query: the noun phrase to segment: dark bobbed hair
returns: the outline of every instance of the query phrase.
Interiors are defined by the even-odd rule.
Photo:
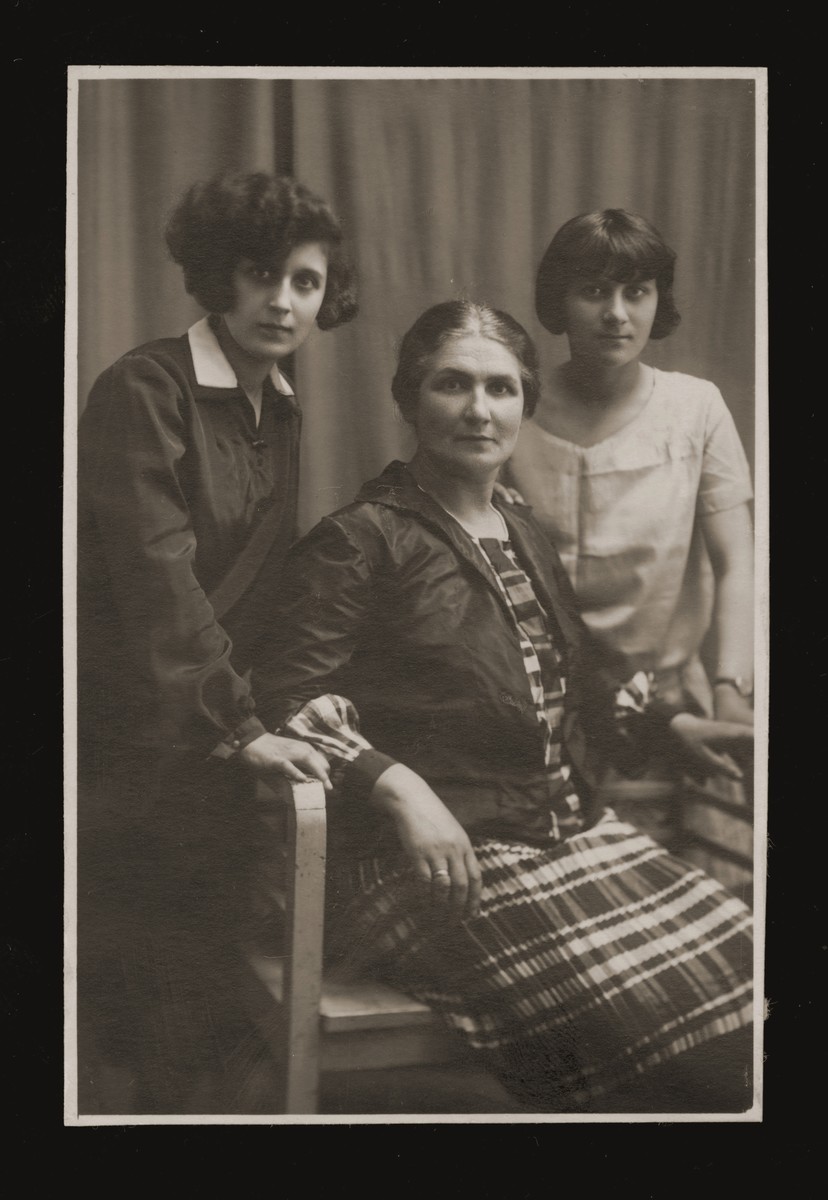
[[[449,340],[467,335],[479,335],[501,343],[513,354],[519,365],[524,397],[524,415],[531,416],[535,409],[541,390],[540,368],[537,351],[529,334],[510,314],[487,305],[459,299],[440,303],[426,310],[406,333],[401,341],[397,367],[391,386],[393,396],[403,417],[411,424],[416,415],[420,390],[432,357]]]
[[[320,329],[330,329],[351,319],[357,314],[353,271],[344,254],[342,228],[327,203],[293,178],[259,173],[225,173],[190,186],[171,216],[166,231],[166,240],[172,258],[183,268],[186,289],[210,314],[231,311],[237,299],[231,276],[242,259],[249,258],[259,267],[270,269],[279,266],[296,246],[306,242],[325,243],[329,255],[325,295],[316,320]]]
[[[582,277],[597,277],[629,283],[655,278],[658,294],[658,304],[650,338],[663,339],[678,325],[681,319],[673,299],[673,280],[676,255],[666,243],[659,232],[646,218],[618,209],[607,209],[578,215],[565,223],[554,236],[539,265],[535,293],[536,312],[541,323],[553,334],[566,333],[565,297],[572,284]]]

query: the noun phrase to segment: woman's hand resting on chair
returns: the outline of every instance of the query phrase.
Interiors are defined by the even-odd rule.
[[[728,752],[730,750],[741,757],[753,747],[753,728],[740,723],[702,718],[689,713],[680,713],[670,720],[670,729],[679,739],[683,747],[699,765],[707,767],[708,771],[736,780],[743,779],[743,773]]]
[[[307,782],[309,777],[319,779],[327,791],[331,791],[328,764],[324,756],[308,744],[297,739],[283,737],[266,732],[239,751],[239,757],[243,764],[256,775],[265,779],[276,774],[283,775],[293,782]]]

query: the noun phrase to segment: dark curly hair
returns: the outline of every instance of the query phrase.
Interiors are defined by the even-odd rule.
[[[647,279],[656,280],[658,303],[650,338],[663,339],[678,325],[681,319],[673,299],[673,280],[676,255],[653,225],[643,217],[618,209],[607,209],[579,215],[565,223],[554,236],[539,265],[535,293],[536,312],[541,323],[553,334],[566,333],[565,297],[573,282],[582,277],[601,277],[623,282],[635,282]]]
[[[351,319],[357,314],[353,271],[343,252],[341,226],[326,202],[294,179],[261,173],[222,174],[191,186],[173,213],[166,228],[166,240],[172,258],[183,268],[186,288],[209,314],[231,311],[237,299],[231,278],[241,259],[249,258],[258,266],[269,269],[281,264],[296,246],[306,242],[324,242],[328,251],[328,271],[325,295],[316,320],[320,329],[330,329]]]
[[[416,414],[421,386],[427,372],[430,359],[451,338],[477,334],[501,343],[513,354],[519,365],[524,397],[524,415],[531,416],[535,409],[541,390],[539,362],[536,348],[528,332],[509,314],[486,305],[458,299],[440,303],[425,311],[403,337],[400,347],[397,367],[391,386],[393,396],[404,418],[411,423]]]

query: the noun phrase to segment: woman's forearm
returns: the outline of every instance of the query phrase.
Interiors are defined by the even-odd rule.
[[[752,724],[753,717],[750,696],[753,685],[754,637],[753,622],[753,533],[747,504],[704,517],[704,532],[716,580],[713,620],[713,633],[715,641],[714,680],[714,714],[718,719]]]
[[[377,778],[369,797],[370,803],[394,822],[401,846],[421,884],[429,890],[433,902],[448,904],[457,916],[476,917],[480,910],[481,873],[472,844],[466,831],[425,780],[401,763],[393,763]]]
[[[746,504],[704,517],[703,523],[704,534],[716,581],[713,620],[713,631],[715,639],[715,676],[752,680],[754,643],[753,638],[753,534],[749,511]]]
[[[738,568],[735,564],[717,579],[713,621],[716,652],[715,663],[715,676],[748,680],[752,682],[754,649],[753,612],[753,585],[752,572],[744,564]]]
[[[394,819],[398,820],[406,817],[422,800],[423,796],[427,796],[429,805],[437,804],[443,808],[442,803],[420,777],[403,764],[396,761],[384,770],[375,781],[368,798],[372,806]]]

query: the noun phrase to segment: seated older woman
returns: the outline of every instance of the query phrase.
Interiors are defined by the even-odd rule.
[[[627,765],[656,743],[712,770],[732,770],[726,749],[752,737],[746,727],[715,722],[667,705],[651,693],[645,673],[624,686],[580,619],[567,574],[527,508],[493,500],[493,484],[540,392],[535,349],[525,331],[506,313],[455,300],[424,312],[403,340],[392,393],[419,441],[411,463],[394,462],[349,505],[323,520],[289,555],[284,589],[255,682],[259,714],[272,729],[309,740],[333,765],[327,953],[347,967],[384,978],[433,1006],[530,1111],[743,1111],[750,1107],[751,948],[749,911],[719,885],[595,803],[593,787],[608,754]]]

